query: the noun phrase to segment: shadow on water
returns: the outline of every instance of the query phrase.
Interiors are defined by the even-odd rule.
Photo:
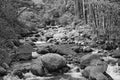
[[[84,78],[81,73],[81,70],[77,70],[79,69],[79,67],[72,65],[68,65],[72,68],[71,69],[69,72],[62,74],[53,75],[52,78],[46,80],[88,80]]]
[[[49,79],[46,80],[86,80],[84,79],[81,77],[82,78],[78,77],[79,78],[75,77],[77,78],[71,76],[70,74],[65,74],[61,75],[58,75],[53,77]]]

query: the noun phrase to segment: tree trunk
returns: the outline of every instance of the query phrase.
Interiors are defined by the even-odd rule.
[[[94,32],[98,35],[98,33],[97,28],[98,28],[96,19],[96,15],[95,10],[93,4],[91,4],[91,10],[94,22],[95,26],[94,28]]]
[[[78,19],[82,19],[83,17],[83,0],[75,0],[75,14]]]

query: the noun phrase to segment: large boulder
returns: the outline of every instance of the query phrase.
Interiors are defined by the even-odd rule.
[[[41,56],[38,57],[38,58],[32,61],[31,70],[31,72],[35,75],[39,76],[43,76],[45,73],[43,64],[41,60]]]
[[[69,47],[68,47],[65,45],[47,45],[45,46],[39,47],[37,51],[39,54],[53,53],[57,53],[61,55],[75,55],[77,53]]]
[[[91,61],[90,66],[86,67],[82,73],[83,76],[90,79],[101,80],[108,80],[108,78],[111,80],[108,75],[104,74],[107,70],[108,65],[106,65],[108,64],[103,61],[99,60],[94,59],[96,60]]]
[[[99,72],[103,73],[107,71],[108,65],[107,63],[101,60],[97,59],[93,59],[90,63],[90,66],[98,66],[96,67],[95,68],[94,72],[96,69],[96,73],[98,69],[98,73]]]
[[[41,55],[41,59],[45,68],[50,72],[53,72],[59,69],[61,69],[66,66],[66,59],[58,54],[49,53],[47,54],[46,54],[42,56]]]
[[[82,56],[80,60],[80,68],[83,69],[88,66],[89,66],[91,61],[95,59],[100,59],[100,56],[95,54],[87,54],[83,56]]]
[[[29,44],[25,44],[23,45],[22,45],[16,49],[16,54],[12,55],[12,58],[15,60],[28,60],[32,59],[32,52],[35,52],[34,48],[32,48],[34,47]]]
[[[71,49],[71,48],[64,45],[52,45],[47,47],[49,47],[50,54],[51,53],[57,53],[61,55],[75,55],[77,53]]]

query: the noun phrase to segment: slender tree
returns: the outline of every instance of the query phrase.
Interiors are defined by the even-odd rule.
[[[83,19],[83,14],[84,16],[83,9],[83,0],[75,0],[75,13],[77,18],[79,19]]]

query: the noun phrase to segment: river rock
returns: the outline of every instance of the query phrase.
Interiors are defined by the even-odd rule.
[[[112,56],[114,58],[118,58],[119,60],[120,56],[120,49],[119,48],[115,50],[112,52],[111,52],[110,56]]]
[[[89,63],[94,59],[100,59],[100,56],[95,54],[87,54],[83,56],[82,56],[80,60],[80,68],[83,69],[91,64]]]
[[[82,52],[82,48],[78,46],[74,46],[70,48],[77,53]]]
[[[34,47],[29,44],[23,44],[25,45],[21,45],[21,46],[17,48],[16,53],[17,54],[12,55],[12,59],[17,60],[28,60],[32,59],[32,52],[35,52],[34,48],[32,48]]]
[[[64,67],[66,66],[66,59],[58,54],[49,53],[47,54],[46,54],[42,56],[41,55],[41,59],[45,68],[50,72],[54,72],[54,71]]]
[[[61,55],[75,55],[77,53],[69,47],[67,47],[64,45],[45,45],[47,46],[39,47],[37,51],[39,54],[53,53],[57,53]]]
[[[75,55],[77,53],[71,49],[72,48],[65,46],[67,45],[50,45],[52,46],[48,46],[50,53],[57,53],[61,55]]]
[[[39,54],[44,54],[49,53],[49,48],[45,47],[42,47],[38,49],[37,52]]]
[[[97,60],[96,59],[92,61],[91,62],[90,66],[86,67],[82,73],[83,76],[90,79],[101,80],[108,80],[109,77],[103,74],[104,73],[106,72],[108,66],[107,63],[103,62],[105,61]]]
[[[103,72],[101,73],[106,72],[108,65],[107,63],[99,59],[94,59],[90,62],[90,66],[95,66],[99,67],[99,72]]]
[[[87,46],[88,47],[83,47],[83,53],[89,53],[93,51],[92,48]]]
[[[43,64],[41,60],[41,56],[38,57],[38,58],[32,61],[31,70],[31,72],[35,75],[39,76],[43,76],[45,73]]]

